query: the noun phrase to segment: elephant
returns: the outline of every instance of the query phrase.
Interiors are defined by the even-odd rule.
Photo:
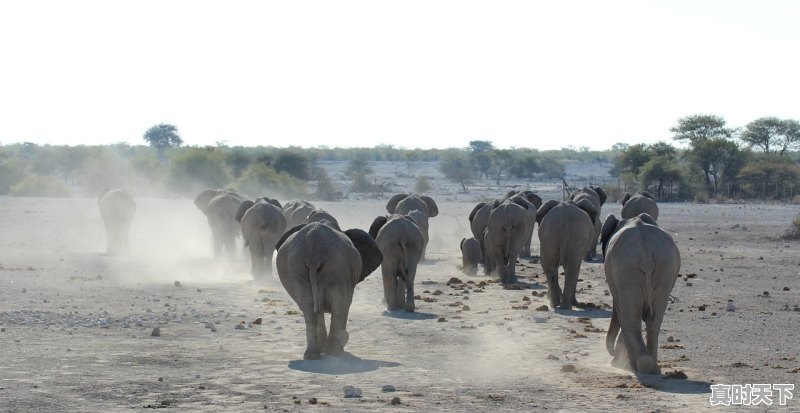
[[[518,204],[526,209],[526,225],[523,245],[519,255],[520,258],[531,258],[531,248],[533,232],[536,222],[536,214],[539,207],[541,207],[541,198],[537,195],[530,191],[512,191],[507,194],[505,199]]]
[[[606,346],[610,355],[614,356],[613,365],[644,374],[660,374],[657,355],[659,332],[668,303],[668,299],[676,281],[681,263],[680,253],[672,237],[658,226],[653,218],[644,213],[632,218],[619,221],[612,215],[607,218],[602,228],[601,243],[605,258],[604,267],[606,278],[613,301],[613,310],[606,339]],[[642,321],[646,326],[646,346],[642,336]],[[617,343],[618,332],[620,337]]]
[[[310,212],[305,221],[306,223],[319,222],[327,222],[333,225],[334,227],[339,228],[339,224],[337,220],[333,216],[327,212],[323,210],[316,209],[316,210]]]
[[[424,242],[422,231],[412,218],[406,215],[395,214],[390,216],[380,216],[375,219],[369,229],[369,235],[374,238],[383,256],[381,266],[384,289],[384,295],[388,311],[394,311],[402,308],[409,312],[414,312],[415,308],[414,295],[414,283],[418,264],[421,259]]]
[[[594,223],[598,217],[593,203],[587,199],[582,199],[577,202],[572,201],[560,202],[553,200],[548,201],[537,211],[538,234],[540,242],[540,262],[547,280],[550,305],[554,308],[569,309],[578,304],[575,294],[583,257],[591,244],[595,243],[594,232]],[[558,267],[563,265],[565,276],[563,294],[558,282]]]
[[[478,265],[481,257],[480,242],[474,238],[463,238],[460,243],[460,249],[462,253],[462,272],[467,275],[477,275]]]
[[[276,246],[277,250],[276,265],[281,283],[303,313],[306,329],[307,347],[303,357],[307,360],[321,358],[321,352],[336,357],[342,353],[349,338],[346,328],[349,311],[356,285],[362,281],[380,265],[383,257],[376,243],[369,234],[359,229],[351,229],[343,232],[328,222],[314,222],[295,226],[282,235]],[[330,335],[326,331],[324,313],[330,313]]]
[[[491,211],[484,237],[485,255],[484,269],[487,276],[497,272],[503,284],[511,284],[517,281],[515,271],[516,259],[523,245],[526,226],[526,208],[510,201],[505,201]]]
[[[484,236],[488,223],[491,211],[502,203],[499,199],[491,202],[483,202],[479,203],[474,207],[469,216],[470,228],[474,238],[479,241],[481,250],[480,262],[485,265],[485,259],[486,249],[484,243]]]
[[[129,235],[131,223],[136,211],[136,204],[132,197],[124,190],[120,189],[106,189],[101,194],[98,199],[99,210],[104,222],[107,238],[107,253],[113,254],[120,253],[125,254],[129,253]]]
[[[422,195],[401,193],[393,196],[387,203],[386,210],[391,214],[395,214],[406,215],[414,210],[418,210],[425,214],[428,218],[436,217],[439,213],[437,204],[431,197]],[[424,260],[426,255],[427,247],[429,240],[428,224],[425,222],[425,228],[422,229],[425,242],[423,250],[422,259]]]
[[[307,201],[303,200],[292,200],[283,205],[283,212],[287,222],[287,228],[291,228],[299,224],[306,223],[309,214],[317,209],[314,205]]]
[[[643,213],[647,213],[655,221],[657,221],[659,213],[659,208],[653,196],[649,192],[643,191],[635,194],[631,194],[626,192],[621,202],[623,207],[621,213],[622,219],[629,219],[637,216]]]
[[[239,231],[239,225],[235,222],[235,217],[242,202],[249,198],[231,189],[210,189],[201,192],[195,199],[194,203],[206,216],[212,232],[213,244],[215,258],[220,258],[224,250],[228,257],[233,258],[235,251],[235,239]]]
[[[601,215],[601,209],[607,198],[607,196],[600,186],[587,186],[571,194],[570,199],[576,203],[584,199],[590,200],[594,206],[595,211],[598,217]],[[594,242],[589,247],[586,252],[585,261],[591,261],[596,254],[596,245],[600,237],[601,225],[598,218],[594,224]]]
[[[286,220],[280,204],[277,200],[261,197],[254,201],[247,200],[241,203],[234,220],[240,223],[242,233],[245,243],[245,247],[249,248],[251,260],[251,274],[254,280],[259,280],[272,273],[272,259],[276,244],[286,229]]]

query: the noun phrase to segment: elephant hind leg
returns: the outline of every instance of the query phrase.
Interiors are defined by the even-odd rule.
[[[321,358],[320,349],[318,346],[317,331],[317,325],[318,319],[317,314],[310,310],[303,313],[306,326],[307,348],[304,354],[304,360],[317,360]]]
[[[399,302],[397,301],[398,293],[398,284],[397,277],[393,274],[383,274],[384,294],[384,298],[386,302],[388,312],[389,311],[393,311],[399,309]]]
[[[652,357],[648,354],[642,335],[642,323],[641,316],[643,308],[643,304],[640,296],[636,295],[639,291],[624,291],[623,289],[622,294],[630,294],[635,296],[635,300],[627,303],[623,303],[624,307],[618,307],[618,313],[623,341],[625,345],[631,369],[641,373],[649,374],[655,367],[655,362]]]
[[[348,316],[352,297],[346,298],[343,297],[334,304],[331,309],[330,333],[328,339],[326,353],[331,356],[336,356],[341,355],[344,351],[344,347],[349,340],[349,335],[346,329]]]
[[[324,315],[323,311],[317,314],[316,335],[317,344],[319,349],[327,349],[328,338]]]
[[[662,323],[667,304],[666,300],[663,300],[663,303],[660,302],[654,305],[645,321],[646,340],[647,352],[652,360],[653,366],[650,370],[650,374],[656,374],[661,372],[657,364],[658,362],[658,340],[660,328]]]
[[[560,306],[561,309],[571,309],[573,305],[577,302],[576,296],[577,284],[579,276],[581,264],[580,260],[576,258],[575,262],[569,262],[564,264],[564,268],[565,276],[563,294]]]

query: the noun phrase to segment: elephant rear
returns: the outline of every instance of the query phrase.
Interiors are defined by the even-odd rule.
[[[658,336],[670,293],[676,281],[681,263],[680,253],[671,236],[656,225],[654,220],[645,213],[634,218],[615,223],[616,219],[611,215],[604,224],[603,239],[605,254],[605,273],[614,304],[612,317],[606,340],[607,350],[615,357],[615,361],[643,373],[650,374],[658,371],[657,358]],[[647,335],[646,346],[641,333],[641,322],[645,323]],[[623,349],[618,348],[621,344],[615,344],[619,332]],[[627,360],[618,360],[627,353]]]
[[[620,214],[623,220],[633,218],[643,213],[650,215],[653,219],[657,221],[659,214],[659,209],[655,200],[648,196],[637,194],[627,199],[623,206],[622,210]]]
[[[136,211],[136,204],[132,197],[125,191],[120,189],[115,189],[104,192],[98,199],[98,206],[105,225],[107,236],[107,250],[110,254],[119,252],[126,253],[129,251],[129,236],[130,226]]]

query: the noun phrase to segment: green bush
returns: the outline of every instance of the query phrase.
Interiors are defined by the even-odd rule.
[[[295,177],[285,172],[279,172],[263,163],[256,163],[247,168],[236,182],[235,187],[244,193],[254,197],[267,196],[275,198],[278,197],[287,197],[302,196],[308,194],[308,188],[306,182]]]
[[[204,189],[225,187],[233,179],[225,163],[224,155],[213,148],[191,148],[176,153],[171,162],[168,178],[168,187],[175,192],[187,195],[192,195]]]
[[[423,194],[431,190],[432,186],[429,181],[427,177],[423,176],[419,176],[415,181],[414,190],[416,193]]]
[[[341,196],[338,186],[330,176],[325,168],[318,168],[316,172],[317,188],[316,193],[316,197],[321,200],[328,201],[333,201],[339,199]]]
[[[18,160],[12,159],[0,160],[0,194],[8,194],[12,186],[22,181],[25,177],[24,167]]]
[[[370,182],[365,174],[356,174],[350,188],[351,192],[363,193],[374,192],[377,188]]]
[[[10,192],[11,196],[20,197],[69,197],[71,194],[66,185],[59,179],[50,175],[43,176],[35,175],[31,175],[15,185],[11,187]]]

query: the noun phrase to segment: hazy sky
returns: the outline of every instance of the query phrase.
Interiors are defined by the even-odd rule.
[[[187,145],[206,145],[225,140],[230,145],[370,146],[384,143],[405,147],[462,147],[473,139],[489,139],[500,147],[558,148],[569,145],[604,149],[616,142],[651,142],[670,138],[669,128],[682,116],[698,113],[720,114],[733,126],[741,126],[763,115],[800,119],[799,1],[429,1],[106,1],[9,1],[0,4],[0,143],[27,142],[58,144],[144,143],[141,135],[152,125],[163,122],[175,124]]]

